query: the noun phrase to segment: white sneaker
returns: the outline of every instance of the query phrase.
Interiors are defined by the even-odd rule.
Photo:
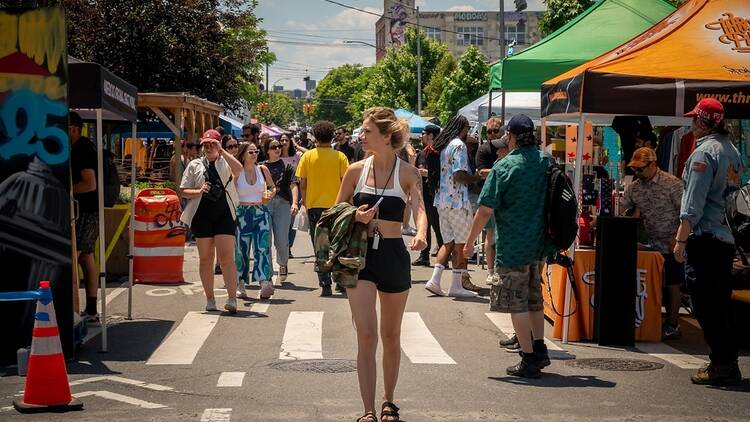
[[[235,314],[237,311],[237,303],[235,298],[228,298],[226,302],[224,309],[228,311],[231,314]]]
[[[205,309],[207,311],[217,311],[216,302],[215,298],[210,298],[212,299],[207,299],[207,301]]]
[[[479,295],[475,292],[473,292],[462,287],[457,287],[451,286],[451,287],[448,292],[448,296],[452,297],[456,297],[469,298],[476,297]]]
[[[274,288],[272,283],[268,281],[262,281],[261,284],[261,290],[260,288],[259,296],[261,300],[265,300],[270,299],[270,298],[274,293]]]
[[[280,266],[278,274],[279,274],[278,277],[279,281],[282,282],[286,281],[288,274],[288,267],[286,266]]]
[[[493,285],[496,279],[497,279],[497,275],[495,274],[488,274],[486,280],[486,284],[489,285]]]
[[[248,297],[246,292],[246,288],[244,284],[244,282],[240,282],[238,286],[237,293],[237,297],[243,299],[247,299]]]
[[[425,286],[425,289],[431,293],[438,296],[445,296],[445,293],[437,283],[434,283],[430,281],[428,281]]]

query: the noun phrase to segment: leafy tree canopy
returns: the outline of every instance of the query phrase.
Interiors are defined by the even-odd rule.
[[[457,113],[459,109],[485,93],[489,82],[489,67],[483,54],[474,46],[470,46],[459,60],[456,69],[445,82],[442,94],[438,102],[438,108],[440,111],[440,121],[446,122]]]
[[[351,123],[355,118],[348,107],[353,96],[366,88],[368,80],[360,77],[366,72],[361,64],[347,64],[331,70],[327,74],[318,85],[314,102],[314,118],[317,120],[328,120],[333,122],[337,125],[343,125]],[[361,116],[356,116],[357,119]]]
[[[184,91],[236,109],[241,99],[253,93],[252,87],[260,78],[262,64],[275,60],[273,54],[268,52],[264,31],[258,27],[259,20],[254,13],[258,0],[62,0],[43,2],[49,4],[62,4],[67,12],[68,53],[77,58],[102,64],[143,92],[165,92]]]

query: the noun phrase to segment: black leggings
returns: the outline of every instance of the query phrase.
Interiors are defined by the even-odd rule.
[[[420,252],[420,258],[424,260],[429,260],[432,243],[432,230],[434,230],[438,247],[442,247],[443,241],[440,229],[438,210],[433,204],[434,198],[423,192],[423,197],[425,204],[425,210],[428,222],[428,227],[426,240],[427,244],[426,248]]]

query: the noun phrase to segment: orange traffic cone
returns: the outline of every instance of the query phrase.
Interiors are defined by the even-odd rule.
[[[40,295],[37,304],[31,351],[28,364],[28,370],[23,400],[14,402],[15,409],[23,413],[71,410],[79,410],[83,409],[83,404],[71,395],[70,388],[53,305],[49,281],[41,281],[39,291]]]

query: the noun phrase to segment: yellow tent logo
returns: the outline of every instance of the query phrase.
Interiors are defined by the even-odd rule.
[[[733,45],[732,50],[742,53],[750,53],[750,20],[740,17],[735,16],[730,12],[725,12],[717,21],[711,22],[705,25],[706,28],[712,30],[719,30],[723,32],[719,37],[719,41],[724,44]]]

